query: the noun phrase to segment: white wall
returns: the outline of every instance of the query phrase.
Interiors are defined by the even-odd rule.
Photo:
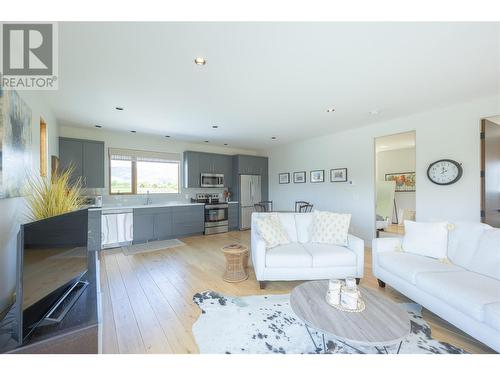
[[[105,202],[116,200],[131,202],[141,197],[127,196],[108,196],[109,189],[108,154],[108,148],[123,148],[152,151],[175,153],[181,154],[186,150],[207,152],[233,155],[238,154],[258,155],[259,151],[204,144],[178,141],[160,136],[137,134],[133,134],[128,132],[108,131],[104,129],[77,127],[63,124],[59,126],[59,136],[64,137],[105,141],[105,189],[89,189],[89,194],[100,194],[104,196]],[[186,189],[182,188],[180,194],[155,194],[151,196],[153,200],[169,201],[174,200],[184,200],[189,197],[193,197],[196,192],[202,191],[202,189]],[[223,190],[208,189],[212,192],[222,192]],[[181,186],[182,184],[182,167],[181,169]]]
[[[377,155],[376,173],[378,181],[385,181],[385,175],[392,173],[412,172],[415,171],[416,161],[415,147],[407,148],[394,150],[382,151],[378,152]],[[403,209],[416,210],[416,192],[395,192],[395,198],[397,209]],[[396,216],[394,215],[392,220],[396,221]]]
[[[15,288],[16,280],[16,271],[17,235],[21,224],[27,221],[26,215],[27,213],[24,198],[18,198],[0,199],[0,312],[4,309],[10,301]],[[52,113],[40,95],[34,92],[20,91],[19,94],[22,98],[32,110],[32,150],[33,170],[39,174],[39,147],[40,143],[39,126],[40,117],[43,117],[47,125],[48,141],[48,172],[50,177],[50,155],[58,155],[58,137],[57,133],[58,129],[56,120]]]
[[[374,138],[401,132],[416,130],[416,188],[418,192],[416,202],[417,220],[460,219],[479,221],[480,209],[480,195],[479,174],[480,166],[479,147],[480,119],[500,113],[500,94],[475,100],[402,118],[377,123],[364,127],[320,137],[313,138],[271,149],[266,152],[270,159],[270,197],[277,209],[293,209],[294,200],[312,201],[317,209],[352,213],[352,231],[366,240],[371,240],[374,235],[375,163]],[[318,169],[343,168],[348,167],[348,179],[353,181],[352,185],[348,183],[329,183],[329,173],[326,173],[325,183],[309,184],[294,184],[282,185],[278,184],[278,173]],[[451,186],[439,186],[432,183],[426,178],[426,171],[429,163],[442,158],[451,158],[463,163],[464,173],[460,181]]]

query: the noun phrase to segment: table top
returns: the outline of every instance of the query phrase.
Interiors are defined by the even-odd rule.
[[[323,333],[349,343],[368,346],[384,346],[400,343],[410,332],[410,320],[408,314],[402,307],[386,298],[378,291],[359,286],[361,297],[365,303],[366,307],[364,311],[359,313],[345,312],[336,309],[328,304],[325,299],[329,281],[322,280],[303,283],[292,290],[290,298],[291,307],[295,314],[309,326]]]
[[[246,246],[239,244],[235,244],[237,243],[233,244],[232,244],[224,246],[222,249],[223,252],[229,254],[240,254],[244,253],[248,251],[248,249]]]

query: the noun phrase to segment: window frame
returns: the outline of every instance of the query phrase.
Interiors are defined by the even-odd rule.
[[[131,172],[132,182],[131,180],[132,187],[131,192],[112,192],[112,177],[111,172],[112,152],[113,148],[109,148],[108,157],[108,189],[109,195],[114,195],[118,196],[125,195],[146,195],[143,193],[137,193],[137,161],[132,157],[131,164]],[[169,160],[165,157],[165,163],[173,163],[177,164],[178,168],[178,191],[175,193],[149,193],[152,194],[162,194],[177,195],[181,194],[181,186],[182,176],[181,159],[179,156],[179,159]],[[147,151],[135,150],[128,150],[135,154],[148,153]]]

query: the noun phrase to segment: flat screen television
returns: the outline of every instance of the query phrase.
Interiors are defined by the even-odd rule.
[[[88,284],[85,280],[85,276],[88,269],[88,252],[87,248],[88,226],[88,210],[80,210],[46,219],[22,225],[18,237],[17,268],[17,284],[15,300],[7,313],[0,317],[0,353],[11,350],[28,342],[33,332],[40,327],[60,324],[66,315]]]

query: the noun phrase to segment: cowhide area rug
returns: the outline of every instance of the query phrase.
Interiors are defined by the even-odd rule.
[[[324,353],[321,348],[316,349],[310,338],[304,325],[291,309],[289,302],[289,294],[283,295],[270,295],[239,297],[230,297],[211,291],[194,294],[193,301],[202,309],[202,314],[193,326],[193,331],[200,353],[221,354],[240,354],[244,353],[257,354],[274,353],[307,354]],[[403,342],[400,349],[400,354],[465,354],[463,350],[449,344],[432,339],[430,327],[421,315],[421,307],[413,303],[404,303],[404,307],[408,312],[411,322],[411,333]],[[383,348],[366,347],[352,348],[332,338],[325,336],[325,341],[328,353],[337,354],[356,354],[360,352],[374,354],[386,354]],[[322,345],[322,339],[320,334],[310,330],[318,347]],[[389,353],[397,353],[398,345],[386,348]]]

